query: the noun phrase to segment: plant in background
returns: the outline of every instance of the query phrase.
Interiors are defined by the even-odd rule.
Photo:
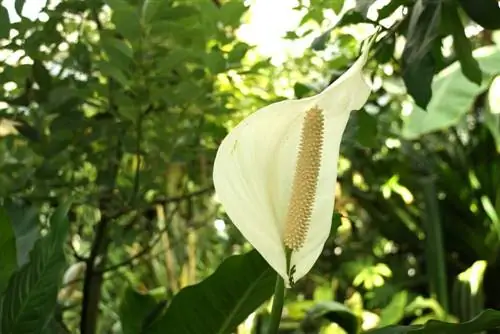
[[[26,12],[36,1],[5,0],[10,12],[0,5],[0,205],[8,209],[0,217],[0,333],[21,333],[226,334],[301,333],[338,333],[339,327],[349,334],[376,329],[374,333],[476,333],[500,326],[498,307],[500,179],[498,157],[500,125],[492,81],[500,73],[498,39],[500,8],[497,0],[299,1],[293,13],[302,15],[301,24],[285,35],[288,42],[306,47],[277,67],[235,33],[246,17],[248,0],[96,0],[90,1],[48,0],[41,13],[10,23],[9,16]],[[361,60],[356,61],[359,42],[378,27],[383,31],[374,43],[372,91],[365,105],[366,86],[338,95]],[[237,226],[224,223],[213,197],[212,174],[222,203]],[[50,216],[68,198],[75,199],[58,220]],[[264,10],[274,18],[273,4],[286,2],[262,0]],[[225,135],[226,158],[213,160]],[[364,106],[352,114],[346,100]],[[230,132],[237,121],[265,105]],[[400,116],[409,104],[415,109],[409,117]],[[302,100],[272,103],[293,95]],[[331,26],[333,11],[339,15],[336,26]],[[334,200],[338,212],[330,221]],[[323,94],[319,89],[335,81]],[[274,290],[273,311],[268,307]]]

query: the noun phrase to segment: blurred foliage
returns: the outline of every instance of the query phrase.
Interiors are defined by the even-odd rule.
[[[499,314],[486,308],[500,309],[500,158],[500,31],[500,11],[497,0],[297,1],[294,11],[302,16],[297,28],[282,37],[292,45],[307,45],[281,63],[264,56],[237,33],[242,24],[252,17],[247,4],[237,0],[105,0],[49,0],[35,19],[22,18],[9,23],[9,12],[0,5],[0,205],[0,276],[1,310],[1,333],[143,333],[168,331],[168,326],[191,314],[203,315],[207,325],[188,333],[217,328],[220,333],[266,333],[272,285],[262,259],[251,249],[221,210],[211,184],[211,168],[218,143],[238,121],[260,107],[281,99],[314,95],[342,74],[355,60],[362,40],[379,28],[380,36],[369,64],[374,91],[364,110],[354,112],[344,135],[332,232],[321,257],[310,274],[289,291],[281,328],[282,333],[351,333],[391,325],[400,325],[374,333],[446,333],[450,329],[430,320],[472,322],[451,328],[452,333],[470,333],[498,325]],[[68,198],[72,199],[66,222],[60,215]],[[21,14],[25,1],[14,0],[16,11]],[[225,285],[242,293],[224,295]],[[260,285],[256,291],[247,288],[252,282]],[[191,318],[187,324],[202,326]],[[175,326],[171,333],[185,333]]]

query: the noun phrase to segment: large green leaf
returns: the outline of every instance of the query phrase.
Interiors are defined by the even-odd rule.
[[[456,124],[462,120],[464,115],[469,111],[478,95],[486,90],[491,79],[495,74],[500,73],[500,50],[495,46],[489,46],[477,49],[472,53],[480,66],[484,76],[483,84],[479,86],[471,82],[465,77],[460,68],[460,64],[456,62],[451,65],[438,74],[433,84],[433,97],[428,106],[426,113],[416,105],[414,110],[409,116],[405,118],[402,133],[403,137],[410,139],[414,139],[424,134],[447,128]]]
[[[16,245],[15,236],[14,232],[12,228],[11,222],[4,208],[0,207],[0,296],[1,296],[8,282],[10,276],[17,266],[17,260]]]
[[[137,41],[141,36],[141,31],[142,31],[140,23],[141,23],[140,16],[138,12],[129,2],[122,0],[105,0],[106,4],[109,5],[113,12],[112,17],[112,22],[116,25],[116,30],[131,42]]]
[[[469,16],[473,20],[487,29],[495,30],[500,28],[500,8],[497,0],[458,0],[462,7]]]
[[[232,256],[225,260],[213,274],[200,283],[183,289],[175,297],[164,315],[147,330],[147,334],[163,334],[167,333],[178,334],[193,334],[206,333],[221,334],[230,333],[249,315],[272,295],[276,275],[256,250],[242,255]]]
[[[473,57],[471,41],[467,37],[465,34],[465,28],[459,16],[459,14],[455,4],[447,4],[443,12],[443,16],[447,19],[453,38],[454,48],[455,52],[464,74],[469,80],[479,85],[481,84],[482,78],[482,73],[477,60]]]
[[[1,6],[0,7],[0,39],[7,38],[9,37],[10,27],[10,21],[7,9]]]
[[[18,266],[25,264],[28,260],[30,252],[39,236],[38,219],[39,210],[36,206],[28,207],[21,204],[11,203],[6,203],[5,208],[9,217],[11,222],[16,222],[12,224],[16,239],[17,255],[17,260]]]
[[[309,310],[307,315],[301,325],[304,332],[317,332],[319,323],[317,322],[324,322],[325,320],[337,324],[349,334],[355,334],[359,332],[359,328],[360,322],[357,316],[347,307],[343,304],[333,301],[324,301],[326,302],[321,302],[315,305]]]
[[[441,2],[433,1],[418,0],[413,7],[410,18],[407,36],[407,40],[402,57],[403,79],[409,93],[414,99],[417,105],[424,109],[427,107],[432,95],[431,85],[435,70],[435,61],[433,53],[438,36],[441,16]]]
[[[471,320],[466,322],[457,324],[431,320],[424,325],[402,326],[393,326],[372,330],[365,333],[369,334],[403,334],[407,333],[428,334],[470,334],[480,332],[489,329],[500,327],[500,311],[499,311],[489,309],[484,311]]]
[[[157,303],[155,299],[152,295],[140,293],[132,288],[130,287],[126,289],[120,306],[119,313],[123,334],[134,334],[141,333],[146,320],[151,313],[155,310]]]
[[[66,263],[63,248],[69,225],[65,218],[69,207],[68,203],[57,209],[50,219],[51,227],[48,235],[38,240],[30,254],[29,261],[11,276],[6,292],[0,301],[0,328],[2,333],[38,333],[48,324],[57,301],[57,292]]]
[[[487,107],[484,116],[484,122],[490,131],[495,140],[497,150],[500,154],[500,75],[493,80],[488,92],[487,97]]]
[[[389,304],[381,311],[380,316],[380,326],[384,326],[389,325],[396,324],[404,318],[405,312],[405,306],[407,305],[408,297],[408,291],[401,291],[394,295],[391,300]]]

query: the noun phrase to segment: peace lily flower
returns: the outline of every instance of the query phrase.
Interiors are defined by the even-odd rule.
[[[307,273],[319,257],[330,232],[333,210],[340,142],[351,112],[360,109],[368,100],[371,90],[364,78],[363,69],[372,43],[368,42],[358,60],[338,79],[317,96],[296,100],[287,100],[272,104],[253,113],[234,128],[221,143],[214,162],[213,177],[216,193],[229,217],[244,236],[283,279],[288,287]]]

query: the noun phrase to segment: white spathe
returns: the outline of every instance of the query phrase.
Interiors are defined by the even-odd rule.
[[[329,235],[334,207],[334,199],[340,143],[351,111],[360,109],[367,101],[371,92],[370,86],[364,79],[363,68],[366,62],[371,43],[367,43],[361,56],[348,71],[318,95],[304,99],[283,101],[272,104],[257,111],[242,121],[228,134],[219,147],[214,163],[213,178],[216,194],[233,223],[278,274],[283,277],[287,285],[289,281],[286,265],[285,249],[283,243],[285,220],[291,193],[305,112],[316,106],[323,110],[324,120],[324,135],[323,148],[317,190],[308,232],[303,247],[292,253],[290,266],[295,266],[294,282],[304,276],[312,267],[318,258]]]

